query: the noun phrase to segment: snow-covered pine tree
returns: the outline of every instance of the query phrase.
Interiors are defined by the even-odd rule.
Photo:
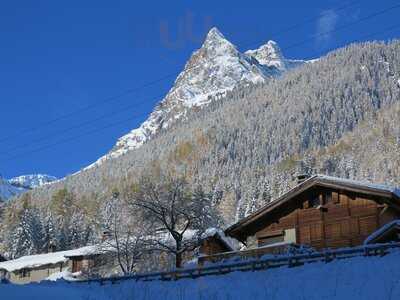
[[[33,208],[23,208],[21,212],[20,211],[19,221],[12,231],[10,237],[9,241],[10,245],[9,248],[11,251],[10,255],[14,258],[26,255],[29,255],[41,253],[43,244],[41,243],[43,242],[41,233],[43,229],[42,225],[37,209]]]

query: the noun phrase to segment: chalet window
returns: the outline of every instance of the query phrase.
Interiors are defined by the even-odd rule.
[[[340,204],[340,201],[338,192],[333,192],[332,195],[333,203],[336,204]]]
[[[79,257],[80,258],[74,258],[72,261],[72,273],[78,272],[82,270],[83,262],[83,258]]]
[[[325,192],[324,195],[324,204],[327,204],[332,202],[332,194],[329,190],[328,192]]]
[[[310,197],[312,198],[309,201],[309,207],[311,208],[315,208],[319,206],[320,204],[319,195],[317,194]]]
[[[283,235],[281,236],[269,237],[261,238],[259,239],[258,244],[259,247],[270,245],[281,242],[285,241],[284,240]]]
[[[274,232],[271,232],[267,235],[259,238],[258,241],[258,247],[265,246],[281,242],[285,241],[284,240],[284,231],[282,230],[278,230]]]
[[[30,277],[30,270],[28,269],[22,269],[19,273],[19,277],[21,278],[25,278]]]

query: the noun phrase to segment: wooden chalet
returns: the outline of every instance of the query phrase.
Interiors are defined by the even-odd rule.
[[[225,232],[227,236],[233,237],[246,244],[250,237],[255,238],[259,247],[284,243],[310,246],[316,249],[348,247],[361,245],[368,236],[382,226],[400,217],[400,190],[380,185],[321,175],[316,175],[309,178],[306,178],[295,187],[274,201],[228,228]]]

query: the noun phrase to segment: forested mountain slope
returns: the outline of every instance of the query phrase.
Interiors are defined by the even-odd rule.
[[[131,186],[143,172],[166,170],[184,175],[193,185],[200,184],[212,192],[227,224],[247,214],[278,195],[294,184],[293,177],[298,172],[321,173],[364,180],[400,185],[400,41],[387,43],[375,42],[351,45],[333,52],[313,64],[306,64],[264,84],[237,88],[230,92],[220,101],[212,103],[201,111],[190,115],[186,121],[160,133],[144,145],[117,158],[108,160],[101,165],[69,177],[62,181],[31,191],[29,197],[41,204],[41,213],[47,213],[54,194],[64,186],[74,197],[74,201],[82,207],[87,207],[85,216],[90,216],[91,211],[97,212],[98,203],[110,196],[112,190],[128,191]]]

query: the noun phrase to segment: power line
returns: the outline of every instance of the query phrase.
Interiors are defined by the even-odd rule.
[[[309,38],[304,40],[297,43],[295,43],[287,47],[283,48],[285,50],[291,49],[302,45],[314,40],[316,37],[320,37],[325,35],[328,34],[334,33],[351,27],[354,25],[368,20],[384,14],[390,11],[395,9],[400,8],[400,4],[395,5],[382,10],[376,12],[359,19],[355,21],[342,26],[336,28],[332,30],[317,34],[313,35]]]
[[[107,125],[84,133],[77,136],[72,137],[61,140],[55,143],[46,145],[42,147],[37,148],[30,151],[6,158],[6,160],[13,160],[22,156],[26,156],[27,155],[45,150],[59,145],[65,143],[75,140],[79,139],[82,137],[96,133],[104,130],[110,128],[115,127],[121,124],[125,123],[130,122],[135,118],[145,115],[146,114],[141,114],[143,115],[138,115],[133,118],[125,119]],[[378,32],[370,33],[361,37],[360,37],[355,40],[358,40],[384,33],[392,31],[396,29],[400,28],[400,24],[398,24],[385,28],[385,29]]]
[[[389,11],[400,7],[400,3],[399,5],[395,5],[390,7],[371,14],[354,22],[345,25],[337,28],[333,30],[327,31],[320,34],[313,35],[312,37],[305,40],[299,43],[294,44],[288,47],[282,49],[287,49],[299,46],[313,40],[316,37],[324,35],[329,33],[333,33],[350,27],[358,23],[363,22],[370,19],[388,12]],[[77,125],[75,125],[64,130],[57,132],[57,134],[64,133],[74,129],[80,128],[104,118],[108,116],[111,116],[122,112],[129,108],[145,103],[141,100],[140,104],[129,105],[128,107],[124,107],[123,110],[118,110],[104,115],[91,121],[87,121]],[[53,134],[52,136],[48,136],[44,137],[34,140],[34,142],[42,141],[47,139],[55,135]],[[30,144],[25,144],[21,146],[17,146],[10,149],[8,151],[21,148],[21,147],[25,147],[31,145]],[[5,151],[1,154],[8,155],[9,153]],[[197,67],[196,65],[191,68]],[[113,99],[114,98],[108,98]]]
[[[0,140],[0,144],[13,138],[17,135],[20,135],[36,131],[41,128],[45,126],[51,125],[61,120],[67,119],[74,115],[85,111],[89,111],[103,104],[114,101],[123,97],[134,93],[144,88],[149,87],[169,78],[177,73],[172,73],[165,76],[134,88],[128,89],[120,93],[120,94],[103,99],[100,103],[93,103],[75,111],[62,115],[58,117],[42,123],[34,127],[24,129],[19,132],[1,139]]]
[[[90,104],[81,108],[63,115],[59,116],[55,118],[41,123],[36,126],[24,129],[18,132],[0,139],[0,144],[15,138],[15,136],[29,133],[34,132],[41,128],[55,123],[62,120],[67,119],[77,114],[84,112],[89,111],[101,105],[118,100],[125,96],[130,95],[138,91],[143,89],[157,84],[163,81],[172,77],[176,77],[180,72],[174,72],[149,82],[143,84],[139,86],[132,88],[126,90],[117,95],[106,98],[98,102]],[[271,35],[277,35],[289,32],[303,25],[313,21],[321,17],[322,14],[318,14],[320,15],[310,18],[306,19],[304,22],[300,22],[283,30],[276,32]],[[336,11],[341,11],[347,9],[356,5],[361,2],[359,1],[353,1],[346,5],[343,5],[333,9]],[[191,67],[195,69],[195,66]],[[191,68],[186,69],[190,70]]]
[[[132,117],[125,119],[106,125],[99,128],[88,131],[79,135],[64,139],[61,140],[57,142],[33,149],[33,150],[22,153],[6,158],[6,160],[13,160],[17,158],[48,149],[71,141],[77,140],[83,137],[99,132],[103,131],[107,129],[115,127],[122,124],[130,122],[135,118],[144,116],[147,114],[140,114],[142,115],[137,115],[132,118]]]
[[[120,109],[104,114],[94,119],[77,124],[62,130],[57,131],[43,137],[36,139],[30,141],[30,142],[15,146],[16,147],[9,148],[5,151],[0,151],[0,155],[9,155],[11,151],[20,149],[29,146],[33,143],[41,142],[53,137],[58,136],[71,131],[75,129],[79,129],[95,123],[108,117],[127,112],[130,109],[139,107],[145,103],[149,100],[155,99],[156,97],[152,97],[135,103],[124,107]],[[157,97],[161,97],[164,95],[161,95]]]
[[[282,30],[281,30],[271,34],[273,35],[278,35],[290,32],[299,28],[300,27],[317,20],[324,16],[329,14],[329,12],[323,12],[315,16],[307,19],[303,21],[296,24],[290,26]],[[352,1],[345,5],[330,9],[330,10],[334,10],[336,13],[347,9],[356,5],[361,4],[361,1]],[[246,47],[254,45],[256,43],[250,43],[243,45],[243,47]]]
[[[351,27],[356,24],[370,19],[388,12],[389,11],[400,7],[400,5],[395,5],[390,7],[371,14],[367,16],[349,24],[344,25],[335,29],[318,34],[316,34],[309,38],[281,49],[286,50],[296,47],[300,46],[308,42],[313,41],[316,37],[321,36],[332,33]],[[85,126],[89,123],[92,123],[99,120],[111,115],[117,114],[126,110],[134,106],[134,104],[111,113],[107,113],[106,116],[102,116],[91,121],[87,121],[82,123],[60,131],[57,133],[62,133],[67,132],[73,129],[77,129]],[[127,91],[117,96],[108,98],[106,101],[111,101],[123,96],[127,94]],[[359,1],[355,1],[347,5],[341,7],[338,9],[345,9],[355,5]],[[54,136],[54,134],[43,138],[35,139],[33,143],[42,141]],[[4,154],[8,151],[20,148],[28,144],[23,144],[25,145],[13,147],[6,151],[0,152],[0,154]],[[48,122],[43,123],[49,125],[54,123],[62,118],[61,117]],[[288,31],[298,27],[298,25],[288,27],[286,30],[280,31],[283,32]],[[88,110],[94,107],[96,105],[88,105],[85,110]],[[41,127],[40,126],[30,129],[30,131],[33,131]],[[196,68],[200,66],[194,66],[187,69],[188,70]],[[12,135],[4,140],[7,140],[16,136]],[[159,80],[155,80],[148,84],[151,85]],[[71,113],[63,116],[70,116],[74,114]],[[306,22],[313,20],[313,18],[309,18]],[[143,104],[143,100],[142,102],[135,104],[138,105]],[[0,144],[5,141],[0,139]],[[161,99],[164,95],[160,95]]]
[[[387,33],[395,30],[396,29],[400,28],[400,24],[398,24],[386,28],[380,31],[366,34],[359,37],[350,41],[345,42],[341,47],[342,47],[349,44],[350,43],[354,43],[358,41],[364,40],[371,37],[385,33]],[[338,49],[338,47],[336,47],[332,49],[328,48],[324,49],[324,51],[333,51],[336,49]],[[317,54],[317,52],[314,53]]]

